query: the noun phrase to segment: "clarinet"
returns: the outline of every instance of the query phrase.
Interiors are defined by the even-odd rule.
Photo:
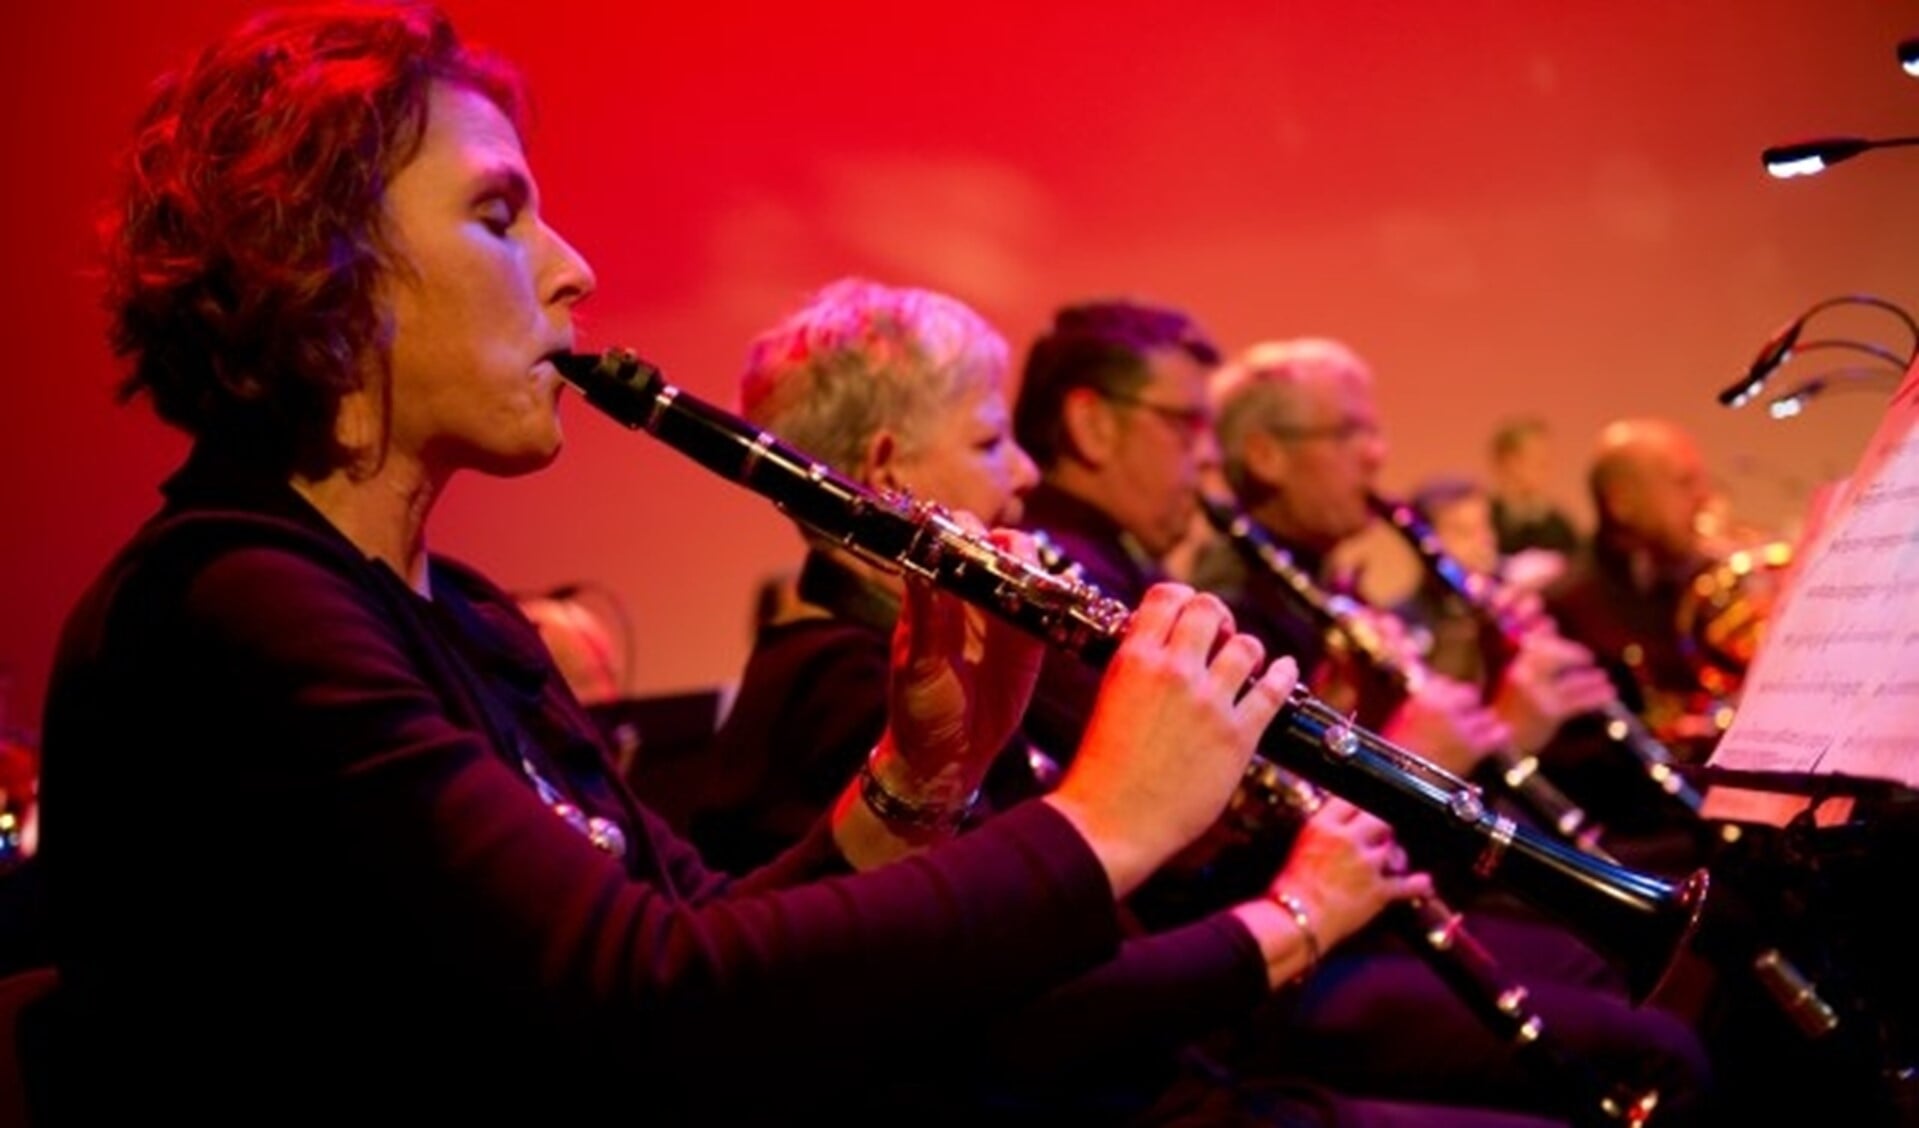
[[[1578,1098],[1568,1103],[1575,1122],[1585,1128],[1648,1124],[1660,1100],[1657,1089],[1634,1091],[1624,1084],[1608,1085],[1593,1067],[1554,1042],[1544,1018],[1530,1008],[1530,989],[1507,974],[1495,957],[1470,930],[1464,916],[1435,893],[1394,903],[1382,913],[1381,924],[1401,938],[1486,1027],[1524,1064],[1547,1078],[1570,1083]],[[1257,835],[1269,829],[1275,816],[1303,822],[1319,811],[1327,800],[1326,792],[1294,773],[1267,761],[1251,766],[1248,782],[1235,793],[1227,813],[1244,832]],[[1041,565],[1051,572],[1079,577],[1079,568],[1040,532],[1036,544]],[[1227,513],[1224,504],[1202,495],[1209,520]],[[1283,554],[1269,539],[1263,543]]]
[[[1809,1040],[1829,1036],[1841,1024],[1837,1012],[1821,995],[1816,985],[1776,946],[1761,938],[1721,936],[1708,946],[1720,952],[1719,961],[1744,965],[1782,1014]],[[1519,628],[1499,613],[1492,601],[1497,586],[1492,578],[1472,571],[1441,548],[1435,531],[1408,505],[1370,496],[1368,505],[1408,540],[1428,570],[1467,605],[1503,647],[1507,658],[1518,649]],[[1631,754],[1658,792],[1697,818],[1704,800],[1679,771],[1669,750],[1647,730],[1641,720],[1616,700],[1600,711],[1607,737]]]
[[[1055,574],[970,532],[942,508],[895,492],[870,490],[734,415],[668,384],[659,370],[625,349],[597,355],[561,354],[553,359],[561,375],[596,408],[630,429],[643,430],[716,474],[765,496],[790,517],[872,564],[930,583],[1101,669],[1111,660],[1131,620],[1132,609],[1069,577]],[[1676,883],[1616,865],[1523,827],[1489,809],[1476,787],[1351,722],[1342,714],[1297,685],[1248,768],[1248,783],[1258,787],[1260,771],[1276,762],[1402,829],[1402,838],[1426,840],[1432,849],[1472,855],[1472,871],[1484,881],[1498,877],[1548,915],[1558,915],[1620,961],[1635,992],[1643,998],[1661,983],[1698,927],[1711,880],[1704,868]]]
[[[1578,1058],[1555,1041],[1544,1019],[1530,1008],[1529,989],[1509,975],[1495,957],[1469,929],[1465,917],[1435,894],[1395,903],[1384,912],[1382,923],[1399,935],[1472,1012],[1528,1066],[1548,1077],[1571,1084],[1577,1097],[1569,1103],[1575,1122],[1583,1126],[1643,1125],[1650,1122],[1660,1100],[1657,1089],[1635,1090],[1624,1084],[1608,1085],[1587,1060]],[[1301,820],[1311,817],[1325,803],[1325,792],[1287,770],[1265,762],[1254,767],[1262,785],[1253,793],[1269,808],[1278,807]]]
[[[1413,693],[1425,670],[1398,657],[1373,628],[1363,620],[1358,602],[1325,590],[1262,528],[1230,502],[1202,494],[1199,502],[1206,519],[1253,566],[1267,571],[1321,632],[1339,637],[1365,664],[1369,670],[1402,697]],[[1617,861],[1600,843],[1603,829],[1576,803],[1541,773],[1538,758],[1502,745],[1489,756],[1496,782],[1529,812],[1582,850],[1610,861]]]
[[[1407,540],[1428,572],[1466,605],[1500,644],[1506,661],[1519,649],[1521,630],[1492,603],[1497,581],[1471,570],[1443,549],[1434,530],[1408,504],[1369,495],[1369,507]],[[1703,798],[1680,771],[1672,752],[1657,740],[1633,712],[1616,699],[1599,711],[1607,739],[1630,754],[1660,793],[1696,817],[1702,809]]]

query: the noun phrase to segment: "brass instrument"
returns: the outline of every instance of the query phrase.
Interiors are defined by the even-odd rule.
[[[1637,652],[1627,652],[1627,667],[1639,685],[1645,723],[1664,743],[1687,752],[1690,759],[1703,760],[1730,728],[1744,681],[1784,590],[1784,584],[1794,554],[1790,542],[1772,541],[1724,552],[1697,569],[1681,591],[1673,628],[1692,680],[1681,687],[1661,685],[1639,664]]]
[[[629,428],[644,430],[715,473],[763,495],[791,517],[877,566],[921,578],[1096,666],[1108,663],[1130,622],[1131,609],[1072,579],[1054,574],[971,533],[942,508],[891,492],[874,492],[741,419],[666,382],[658,370],[627,350],[610,350],[600,355],[566,354],[555,358],[560,373],[595,407]],[[1656,989],[1697,927],[1710,884],[1705,870],[1674,883],[1606,862],[1516,823],[1488,808],[1477,788],[1355,724],[1304,689],[1297,688],[1263,739],[1248,782],[1272,766],[1282,766],[1394,824],[1405,843],[1471,856],[1474,872],[1483,879],[1500,878],[1519,895],[1585,934],[1600,949],[1618,958],[1640,997]]]
[[[1270,574],[1321,632],[1339,638],[1368,668],[1402,696],[1414,693],[1424,670],[1396,655],[1362,617],[1359,603],[1324,589],[1267,532],[1230,502],[1204,494],[1199,501],[1205,518],[1251,565]],[[1582,850],[1608,860],[1616,860],[1600,845],[1604,829],[1541,772],[1538,758],[1504,746],[1489,756],[1492,782],[1514,798],[1537,819]]]
[[[1736,698],[1784,589],[1784,578],[1793,561],[1793,546],[1787,541],[1773,541],[1728,552],[1696,572],[1682,594],[1674,625],[1695,670],[1703,693],[1718,702]]]
[[[1471,610],[1505,647],[1504,661],[1520,647],[1519,630],[1500,613],[1493,601],[1497,583],[1490,577],[1472,571],[1444,550],[1432,528],[1407,504],[1369,495],[1369,506],[1410,544],[1431,576],[1440,581]],[[1647,728],[1642,720],[1616,699],[1601,711],[1606,738],[1633,758],[1660,794],[1694,816],[1698,816],[1704,799],[1679,770],[1676,758]]]

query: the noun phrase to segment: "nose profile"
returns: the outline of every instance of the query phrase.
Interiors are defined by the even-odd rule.
[[[1023,447],[1013,444],[1016,458],[1013,480],[1013,491],[1016,496],[1022,497],[1038,485],[1040,478],[1036,463]]]
[[[542,223],[542,227],[547,240],[550,263],[546,273],[545,300],[550,303],[577,304],[591,295],[597,289],[597,278],[587,259],[552,227]]]
[[[1376,471],[1384,466],[1389,450],[1388,442],[1383,428],[1375,426],[1362,435],[1366,457],[1370,466]]]
[[[1220,445],[1214,427],[1209,425],[1197,432],[1192,448],[1194,461],[1202,477],[1214,474],[1221,466],[1223,461]]]

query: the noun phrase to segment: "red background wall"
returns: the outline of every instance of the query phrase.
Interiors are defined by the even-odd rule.
[[[507,48],[530,72],[541,117],[530,144],[551,219],[596,263],[602,288],[587,308],[583,346],[634,345],[689,391],[727,404],[746,340],[813,287],[844,272],[942,288],[975,303],[1021,347],[1060,301],[1127,292],[1185,305],[1231,349],[1271,335],[1342,335],[1375,361],[1394,451],[1384,485],[1399,490],[1434,470],[1477,470],[1496,414],[1537,410],[1557,428],[1556,486],[1579,513],[1582,453],[1600,424],[1625,412],[1667,414],[1694,428],[1740,516],[1789,528],[1813,484],[1849,468],[1879,412],[1877,396],[1835,396],[1789,425],[1719,409],[1711,398],[1776,326],[1818,298],[1854,290],[1914,303],[1912,202],[1919,153],[1878,152],[1815,180],[1774,182],[1759,171],[1760,148],[1811,134],[1919,134],[1919,84],[1894,66],[1894,43],[1919,29],[1919,6],[1887,0],[1725,0],[1535,3],[1084,2],[571,4],[449,0],[464,33]],[[153,486],[184,448],[141,407],[116,408],[91,271],[91,214],[151,78],[253,7],[230,0],[174,5],[113,1],[13,7],[0,46],[8,371],[0,397],[0,662],[16,671],[15,721],[34,721],[60,617],[108,553],[153,505]],[[618,593],[639,635],[635,690],[678,688],[731,678],[745,655],[750,586],[794,555],[798,538],[768,505],[573,403],[568,452],[552,471],[521,482],[461,482],[439,513],[436,547],[474,560],[514,587],[594,580]],[[1904,348],[1896,323],[1863,315],[1820,323]]]

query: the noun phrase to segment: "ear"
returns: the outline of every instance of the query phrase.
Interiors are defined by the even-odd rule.
[[[901,447],[896,435],[889,429],[882,428],[870,436],[865,445],[856,478],[863,484],[876,489],[897,489],[901,485],[898,468]]]
[[[1287,479],[1290,468],[1291,451],[1289,447],[1266,428],[1252,430],[1245,438],[1243,452],[1244,465],[1249,477],[1269,488],[1275,488]]]
[[[1639,492],[1635,483],[1620,475],[1601,486],[1595,501],[1600,514],[1611,519],[1614,524],[1630,528],[1635,524],[1638,514],[1637,496]]]
[[[1111,462],[1119,442],[1119,425],[1108,401],[1092,388],[1080,387],[1068,391],[1062,403],[1062,428],[1072,454],[1092,466],[1103,466]]]

